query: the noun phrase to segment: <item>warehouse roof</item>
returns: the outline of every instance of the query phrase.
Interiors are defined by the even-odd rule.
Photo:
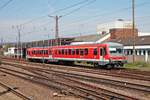
[[[99,35],[101,34],[95,34],[83,36],[75,37],[74,41],[77,42],[95,42],[107,35],[110,33],[106,33],[108,34]]]
[[[150,45],[150,36],[139,36],[141,37],[136,37],[135,40],[135,45]],[[111,39],[108,41],[112,42],[116,42],[121,43],[127,46],[128,45],[129,46],[133,45],[133,38],[129,38],[127,39]]]

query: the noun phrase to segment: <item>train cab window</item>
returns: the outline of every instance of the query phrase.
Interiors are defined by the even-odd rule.
[[[84,50],[82,49],[80,49],[80,55],[84,55]]]
[[[93,54],[96,55],[97,55],[97,48],[94,48]]]
[[[71,49],[69,49],[69,55],[71,55]]]
[[[103,56],[103,48],[100,48],[100,56]]]
[[[75,53],[75,50],[73,48],[72,50],[72,55],[76,54]]]
[[[76,55],[79,55],[79,49],[76,49]]]
[[[64,55],[64,49],[62,49],[62,55]]]
[[[84,49],[85,53],[85,55],[88,55],[88,49],[86,49],[88,48]]]

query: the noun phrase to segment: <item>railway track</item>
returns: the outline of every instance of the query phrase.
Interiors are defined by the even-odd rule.
[[[7,90],[2,93],[4,93],[11,92],[19,97],[24,100],[31,100],[33,99],[29,97],[22,93],[18,91],[16,91],[16,89],[9,86],[1,82],[0,81],[0,86],[1,86]]]
[[[126,99],[131,100],[136,100],[137,98],[132,97],[125,95],[124,95],[107,90],[104,89],[99,87],[93,86],[95,85],[88,84],[80,80],[74,79],[67,77],[61,75],[57,76],[55,75],[55,81],[54,78],[54,77],[50,77],[43,75],[39,74],[39,73],[37,74],[41,76],[39,77],[32,75],[27,75],[26,73],[14,71],[7,68],[1,68],[0,71],[4,72],[5,73],[25,79],[36,82],[40,82],[40,84],[42,83],[43,85],[43,81],[47,81],[44,85],[46,84],[48,86],[52,86],[54,87],[58,89],[66,91],[73,94],[77,95],[81,97],[85,97],[84,98],[93,100],[93,99],[97,100],[99,99],[106,100],[110,99],[121,100],[125,100],[123,99],[128,100]],[[38,73],[35,70],[32,70],[30,69],[31,72]],[[64,87],[60,89],[60,86],[57,86],[56,84],[62,85],[61,88],[62,86]],[[65,89],[64,86],[67,87],[69,88],[67,89]],[[55,84],[54,86],[54,84],[52,85],[52,82],[56,83]],[[47,84],[50,82],[51,84]],[[39,80],[41,81],[36,81]],[[61,76],[61,78],[59,77]],[[31,78],[32,76],[32,80]],[[1,70],[2,69],[4,70]],[[79,94],[76,94],[77,93]]]
[[[69,66],[59,65],[54,65],[44,64],[44,67],[50,68],[53,69],[61,69],[70,71],[74,71],[83,72],[83,71],[87,73],[97,74],[99,75],[103,75],[117,77],[124,78],[135,79],[139,80],[150,81],[150,73],[143,71],[135,71],[135,72],[132,70],[133,71],[124,69],[110,70],[96,69],[92,69],[80,67],[71,66],[67,67]],[[29,64],[35,66],[43,66],[43,64],[39,63],[35,63],[29,62],[21,61],[22,64]],[[17,62],[18,64],[18,61]]]
[[[135,93],[137,93],[133,91],[140,91],[140,93],[144,93],[149,94],[150,92],[150,86],[144,85],[141,84],[123,81],[121,84],[120,81],[118,81],[110,80],[98,77],[99,78],[89,76],[88,74],[92,74],[109,76],[114,77],[127,78],[139,80],[144,81],[150,82],[150,77],[148,73],[143,74],[145,73],[140,74],[138,72],[138,71],[134,73],[131,72],[133,71],[115,70],[103,70],[91,69],[76,67],[69,67],[57,65],[52,65],[32,63],[22,61],[22,64],[20,65],[17,60],[17,63],[19,64],[13,63],[10,60],[8,64],[8,61],[9,60],[5,60],[4,59],[3,64],[7,64],[20,68],[24,68],[22,69],[27,70],[37,75],[38,76],[50,79],[55,80],[54,78],[58,77],[57,78],[60,82],[56,81],[60,84],[62,84],[70,89],[70,88],[77,93],[85,94],[81,96],[81,95],[77,94],[81,97],[85,97],[84,98],[88,95],[89,98],[92,99],[90,98],[108,99],[106,100],[113,98],[119,97],[117,100],[124,99],[124,98],[133,99],[133,100],[138,99],[138,98],[131,96],[126,97],[128,95],[120,96],[124,94],[119,93],[117,93],[121,95],[114,94],[110,95],[112,91],[108,93],[106,93],[106,90],[104,93],[99,92],[103,90],[96,90],[100,87],[97,87],[99,83],[100,84],[108,86],[111,85],[117,89],[120,88],[120,89],[131,90]],[[89,88],[89,86],[88,88],[89,83],[91,87],[95,87],[88,90]],[[78,74],[81,73],[87,73],[87,75]],[[100,94],[104,94],[99,97],[95,97],[99,95],[101,95]],[[81,85],[84,83],[85,87]],[[70,84],[72,85],[70,86],[66,86]],[[78,95],[74,93],[73,93],[71,94]],[[64,83],[59,83],[61,82],[66,82]],[[73,84],[75,83],[80,83],[78,84]],[[77,71],[78,72],[80,73],[77,74]],[[115,74],[119,74],[119,76],[117,75]],[[73,89],[76,87],[77,89]],[[80,90],[77,90],[78,88]],[[124,76],[126,75],[127,77]],[[134,98],[129,98],[132,97]],[[92,86],[91,84],[92,82]],[[95,86],[96,84],[97,86]],[[90,90],[92,89],[92,91]],[[96,91],[100,91],[98,92]],[[97,93],[101,93],[99,94]],[[119,73],[116,73],[117,72]],[[72,86],[74,87],[71,87]],[[95,89],[95,92],[94,91]],[[89,92],[91,93],[88,93]],[[103,98],[100,98],[101,97]]]
[[[105,79],[99,79],[101,78],[96,79],[95,77],[83,76],[84,75],[73,74],[65,72],[56,71],[51,69],[52,70],[48,69],[50,70],[47,69],[37,68],[32,67],[34,68],[30,67],[28,69],[28,66],[20,67],[20,65],[18,66],[19,65],[15,65],[16,67],[23,68],[27,70],[30,70],[32,72],[33,72],[38,75],[41,75],[41,73],[47,73],[47,74],[46,76],[42,75],[44,76],[42,77],[47,77],[47,75],[52,74],[59,77],[65,76],[62,78],[66,77],[68,78],[70,77],[75,79],[76,80],[80,80],[78,79],[86,81],[84,80],[86,80],[90,81],[89,80],[93,82],[99,84],[99,83],[103,84],[102,83],[106,85],[106,84],[110,84],[116,86],[116,87],[120,86],[121,87],[128,88],[144,92],[150,92],[150,90],[149,86],[145,86],[134,84],[127,83],[123,82],[118,84],[115,80],[115,82],[112,82],[112,80],[109,80],[109,81]],[[14,65],[13,63],[12,65]],[[31,70],[32,69],[32,71]]]

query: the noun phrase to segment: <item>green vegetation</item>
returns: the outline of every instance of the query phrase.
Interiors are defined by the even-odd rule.
[[[125,64],[124,68],[125,66],[125,68],[134,69],[145,70],[150,71],[150,63],[140,62],[136,62],[134,63],[129,63]]]

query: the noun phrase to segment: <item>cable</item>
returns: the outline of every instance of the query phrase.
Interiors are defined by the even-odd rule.
[[[101,14],[96,15],[91,17],[87,19],[82,19],[77,21],[71,22],[73,23],[66,25],[69,26],[72,24],[75,24],[79,22],[81,23],[81,21],[86,21],[88,24],[89,20],[90,20],[95,18],[104,16],[104,15],[108,15],[116,13],[122,13],[123,11],[131,9],[131,7],[128,7],[120,9],[114,11]],[[136,7],[139,7],[149,4],[150,2],[142,2],[144,3],[137,4]],[[107,17],[105,17],[105,18],[106,18]]]
[[[82,1],[77,3],[66,7],[61,9],[59,9],[51,13],[50,14],[50,15],[55,13],[59,13],[58,12],[66,10],[74,7],[84,3],[90,0],[84,0]],[[48,15],[45,15],[35,18],[23,23],[24,24],[20,24],[20,25],[24,25],[32,22],[36,20],[47,16]]]
[[[13,1],[14,0],[10,0],[5,3],[5,4],[0,7],[0,11],[1,10],[6,7],[9,3]]]
[[[50,14],[50,15],[55,13],[59,12],[72,8],[80,5],[85,3],[89,1],[90,0],[84,0],[82,1],[77,3],[69,6],[55,11]]]
[[[93,0],[91,1],[86,4],[82,5],[79,7],[63,15],[62,16],[62,17],[67,16],[77,11],[86,6],[95,2],[97,0]]]

